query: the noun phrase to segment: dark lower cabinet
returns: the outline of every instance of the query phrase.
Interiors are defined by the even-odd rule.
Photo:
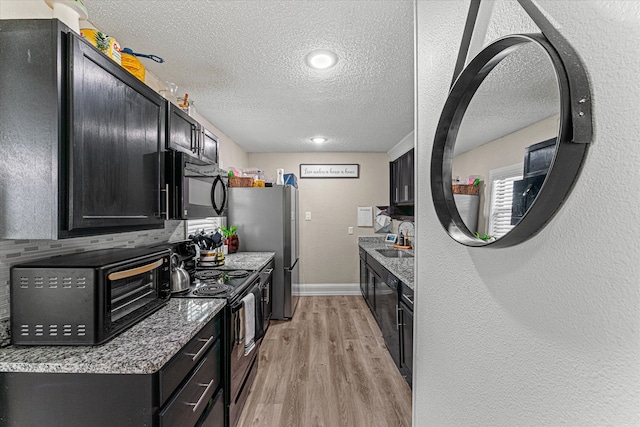
[[[367,264],[366,267],[366,277],[367,285],[366,283],[367,295],[366,300],[369,307],[372,312],[377,320],[376,307],[376,288],[377,276],[372,268]]]
[[[203,328],[168,362],[158,371],[152,374],[79,374],[57,373],[0,373],[0,425],[15,427],[27,426],[104,427],[178,426],[187,427],[203,425],[220,427],[224,426],[224,384],[222,372],[222,356],[221,345],[222,315],[218,315]]]
[[[366,256],[366,251],[360,248],[359,251],[360,258],[359,259],[359,272],[360,278],[359,280],[361,293],[366,302],[368,298],[367,283],[367,279]]]
[[[152,392],[154,385],[153,377],[149,375],[77,374],[35,373],[0,373],[0,425],[8,427],[37,426],[56,426],[75,427],[98,426],[153,426],[154,413],[158,408]]]
[[[402,284],[400,306],[400,315],[401,319],[400,326],[401,352],[401,357],[400,370],[403,375],[410,386],[412,386],[413,360],[413,291],[404,284]]]
[[[400,368],[400,349],[398,293],[399,280],[390,273],[374,259],[370,259],[367,263],[371,265],[375,279],[375,316],[382,333],[386,346],[396,365]]]
[[[362,294],[382,333],[388,351],[399,370],[411,388],[412,385],[413,347],[413,290],[384,268],[375,258],[367,256],[366,251],[360,248],[360,285]]]
[[[208,406],[209,401],[214,395],[221,382],[221,372],[220,367],[221,363],[220,340],[218,340],[210,352],[205,355],[186,381],[179,389],[172,394],[172,397],[159,413],[159,421],[158,425],[162,427],[173,427],[190,426],[195,425]]]

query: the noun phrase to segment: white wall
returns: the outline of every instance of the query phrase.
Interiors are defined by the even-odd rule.
[[[638,216],[640,193],[635,183],[640,182],[640,124],[637,100],[640,95],[640,2],[608,1],[536,0],[585,62],[592,88],[595,134],[580,179],[558,214],[537,236],[513,248],[497,249],[464,247],[449,238],[437,220],[431,200],[428,168],[419,168],[416,328],[414,402],[414,426],[613,425],[640,425],[640,252]],[[468,0],[448,1],[417,1],[418,96],[417,105],[417,154],[419,163],[428,166],[435,129],[450,83]]]
[[[489,212],[490,186],[490,171],[496,169],[521,163],[523,171],[525,149],[533,144],[557,137],[559,115],[554,115],[537,123],[463,153],[455,157],[452,164],[452,176],[465,180],[470,176],[475,175],[480,176],[481,182],[477,232],[481,235],[485,234],[487,229],[487,219]]]
[[[222,168],[227,170],[233,167],[242,169],[248,165],[248,154],[237,143],[225,134],[218,128],[196,111],[194,117],[199,123],[218,137],[219,153],[219,166]]]
[[[357,206],[389,205],[389,156],[385,153],[333,153],[249,153],[249,162],[251,167],[260,168],[267,174],[274,176],[277,168],[284,168],[286,173],[294,173],[298,178],[300,219],[300,274],[304,292],[320,292],[321,289],[339,294],[347,290],[358,293],[359,271],[358,236],[375,235],[372,227],[357,227]],[[359,163],[360,178],[326,179],[300,178],[299,167],[301,163],[331,164],[336,163]],[[311,212],[311,221],[305,221],[305,212]],[[353,227],[354,234],[348,235],[348,227]]]

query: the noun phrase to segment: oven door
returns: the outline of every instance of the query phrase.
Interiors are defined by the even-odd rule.
[[[107,306],[107,321],[104,328],[111,334],[131,324],[164,304],[169,296],[169,262],[168,255],[144,257],[123,265],[106,270],[106,293],[105,298]]]
[[[245,339],[244,314],[244,306],[241,300],[237,300],[231,307],[231,318],[230,327],[231,331],[230,342],[231,347],[230,356],[230,392],[229,392],[231,412],[239,414],[243,406],[252,382],[255,372],[251,372],[251,368],[255,370],[257,365],[253,363],[256,358],[258,351],[258,344],[248,355],[244,355]],[[242,295],[254,292],[259,288],[260,284],[259,277],[252,283]],[[260,300],[255,302],[259,304]],[[232,419],[234,414],[231,414]]]
[[[268,268],[260,273],[260,279],[261,297],[263,320],[263,328],[265,333],[268,328],[271,317],[272,309],[271,294],[273,275],[273,268]]]
[[[171,219],[196,219],[226,216],[227,212],[227,183],[228,179],[225,173],[216,166],[181,152],[167,152],[167,156],[172,157],[166,164],[173,165],[166,175],[171,177],[169,181],[169,200],[171,205],[169,209]]]

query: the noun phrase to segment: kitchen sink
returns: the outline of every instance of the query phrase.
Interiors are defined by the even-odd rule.
[[[395,249],[377,249],[378,252],[382,255],[386,257],[397,258],[410,258],[414,257],[413,255],[407,252],[401,250]]]

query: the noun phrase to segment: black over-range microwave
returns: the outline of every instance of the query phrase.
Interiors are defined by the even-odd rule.
[[[165,168],[167,188],[168,219],[197,219],[226,216],[227,212],[228,197],[227,192],[228,180],[226,172],[220,169],[216,164],[212,164],[180,151],[167,150],[165,154]]]
[[[17,345],[95,345],[107,341],[165,305],[170,296],[170,249],[132,248],[111,248],[57,256],[13,266],[11,270],[11,341]]]

